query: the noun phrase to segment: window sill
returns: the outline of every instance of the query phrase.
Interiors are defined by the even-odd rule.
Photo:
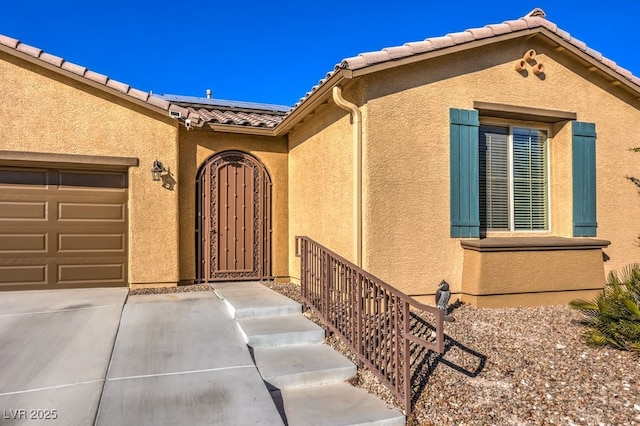
[[[611,242],[603,239],[589,238],[552,237],[493,237],[478,239],[464,239],[459,241],[463,249],[481,252],[529,251],[560,250],[580,250],[601,249],[609,246]]]

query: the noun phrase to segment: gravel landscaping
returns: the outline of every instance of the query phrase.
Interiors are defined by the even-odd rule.
[[[415,396],[414,415],[407,424],[437,425],[640,425],[640,357],[629,352],[588,346],[581,340],[583,314],[564,306],[499,309],[481,309],[463,304],[452,309],[455,322],[445,324],[445,354],[436,356],[432,353],[416,355],[419,366],[414,374]],[[399,407],[390,393],[368,370],[360,371],[353,383]],[[294,300],[300,301],[299,285],[289,283],[275,283],[268,286]],[[332,336],[326,342],[349,357],[354,358],[339,340]],[[312,320],[319,321],[307,313]]]
[[[171,287],[155,287],[134,289],[129,291],[129,295],[161,294],[179,293],[188,292],[209,291],[213,291],[213,286],[209,284],[200,284],[196,285],[175,286]]]

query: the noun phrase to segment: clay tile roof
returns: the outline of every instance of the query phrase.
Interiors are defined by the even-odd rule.
[[[287,106],[268,104],[195,97],[174,95],[158,95],[165,100],[171,102],[172,107],[182,107],[190,119],[194,116],[200,119],[199,127],[204,124],[221,125],[227,125],[271,129],[276,127],[284,118],[291,108]]]
[[[90,81],[118,91],[133,98],[144,102],[154,107],[167,111],[170,109],[170,103],[154,95],[132,88],[128,85],[116,81],[111,79],[107,76],[89,70],[85,67],[72,63],[54,55],[45,52],[40,49],[21,42],[19,40],[6,36],[0,34],[0,46],[19,52],[49,65],[74,74]]]
[[[419,55],[426,52],[441,50],[479,40],[531,29],[542,28],[554,34],[582,51],[598,62],[609,68],[622,78],[640,86],[640,78],[634,76],[627,70],[619,66],[614,62],[606,58],[600,53],[588,47],[584,42],[573,37],[567,32],[561,29],[554,23],[547,20],[545,12],[541,8],[536,8],[521,18],[496,24],[489,24],[482,28],[473,28],[439,37],[429,38],[422,41],[409,42],[400,47],[388,47],[377,52],[368,52],[344,59],[334,67],[333,71],[329,72],[324,79],[296,103],[294,109],[301,104],[327,80],[342,69],[349,70],[357,70],[366,68],[374,65]]]

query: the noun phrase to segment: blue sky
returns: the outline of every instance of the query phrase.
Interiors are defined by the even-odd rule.
[[[374,50],[521,17],[537,6],[545,10],[548,19],[639,77],[640,73],[637,18],[640,14],[640,1],[583,2],[555,0],[491,1],[372,1],[357,0],[333,2],[275,1],[260,0],[191,2],[158,0],[153,1],[117,0],[94,3],[76,0],[33,0],[28,2],[4,1],[0,18],[0,34],[10,36],[142,90],[157,93],[203,96],[207,87],[213,90],[213,98],[292,105],[300,98],[343,58]]]

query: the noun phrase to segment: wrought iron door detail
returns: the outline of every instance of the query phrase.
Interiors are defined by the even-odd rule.
[[[199,281],[236,280],[262,279],[271,277],[271,180],[267,171],[259,161],[248,154],[237,151],[228,151],[213,156],[201,169],[198,179],[198,189],[199,193],[197,235],[198,239],[197,250],[200,263],[197,268]]]

